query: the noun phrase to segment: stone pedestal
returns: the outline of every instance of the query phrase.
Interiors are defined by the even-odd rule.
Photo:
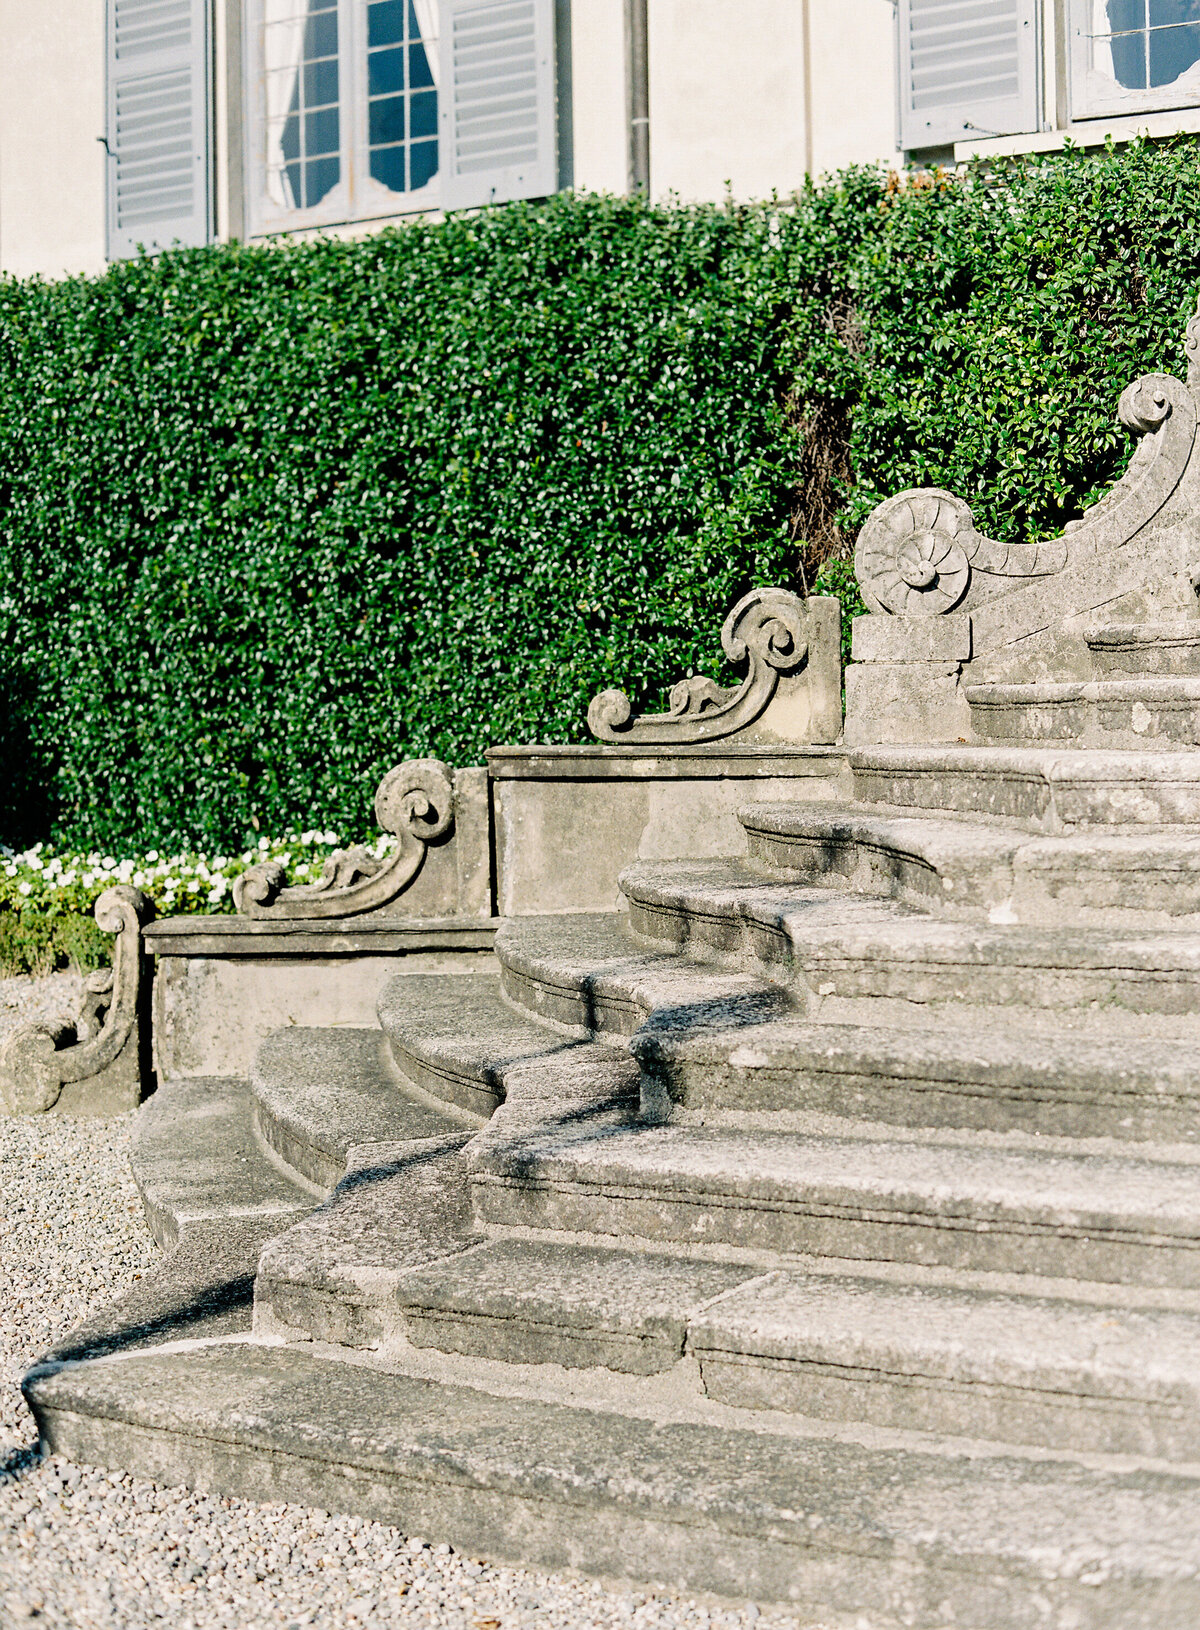
[[[845,745],[973,742],[974,738],[961,680],[963,666],[972,656],[971,615],[959,612],[936,617],[907,617],[875,613],[856,618],[852,630],[852,661],[846,672]]]

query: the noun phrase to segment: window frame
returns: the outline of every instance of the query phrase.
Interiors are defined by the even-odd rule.
[[[1145,90],[1123,89],[1106,96],[1088,88],[1087,80],[1091,69],[1089,53],[1092,26],[1090,15],[1096,0],[1065,0],[1067,8],[1068,92],[1069,117],[1072,122],[1116,118],[1137,114],[1177,111],[1188,108],[1200,108],[1200,82],[1190,89],[1191,94],[1168,86],[1152,87]]]
[[[247,231],[253,236],[284,232],[297,232],[426,212],[441,208],[440,170],[423,188],[397,194],[370,175],[367,16],[368,0],[337,0],[339,84],[339,153],[342,174],[332,191],[311,208],[281,208],[270,199],[267,189],[266,112],[266,74],[262,42],[264,0],[246,0],[243,19],[243,58],[244,178]],[[441,48],[436,39],[428,48],[435,53]]]

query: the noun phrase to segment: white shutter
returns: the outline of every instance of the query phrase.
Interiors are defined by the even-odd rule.
[[[209,240],[209,145],[207,0],[108,0],[107,144],[108,148],[108,258],[129,258],[140,246],[201,245]]]
[[[918,149],[985,137],[1035,131],[1038,123],[1036,0],[899,0],[900,139],[904,150]]]
[[[554,64],[554,0],[441,0],[439,159],[442,208],[468,208],[511,199],[545,196],[555,191],[557,182]]]

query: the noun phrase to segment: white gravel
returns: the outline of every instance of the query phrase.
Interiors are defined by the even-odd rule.
[[[19,1375],[48,1345],[125,1288],[157,1259],[127,1164],[132,1115],[115,1120],[0,1119],[0,1627],[118,1630],[286,1630],[290,1627],[449,1630],[591,1630],[700,1630],[798,1630],[794,1616],[748,1604],[737,1608],[657,1593],[613,1591],[587,1579],[490,1566],[379,1524],[299,1506],[207,1497],[37,1454],[34,1427],[17,1389]],[[62,974],[45,979],[0,979],[0,1035],[21,1019],[72,1012],[76,982]]]

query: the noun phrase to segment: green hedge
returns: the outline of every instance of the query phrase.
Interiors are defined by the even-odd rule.
[[[993,535],[1016,539],[1052,534],[1121,469],[1129,447],[1114,418],[1118,391],[1141,371],[1182,366],[1182,328],[1200,278],[1200,163],[1193,145],[1051,159],[904,187],[879,172],[850,172],[783,205],[692,209],[580,196],[407,227],[358,242],[183,251],[58,284],[0,282],[0,838],[118,847],[237,845],[297,823],[366,832],[374,780],[398,756],[429,753],[468,763],[494,740],[581,739],[588,697],[610,684],[652,697],[690,668],[717,671],[721,615],[755,581],[810,582],[819,566],[852,603],[845,553],[869,505],[903,485],[938,483],[964,494]]]

